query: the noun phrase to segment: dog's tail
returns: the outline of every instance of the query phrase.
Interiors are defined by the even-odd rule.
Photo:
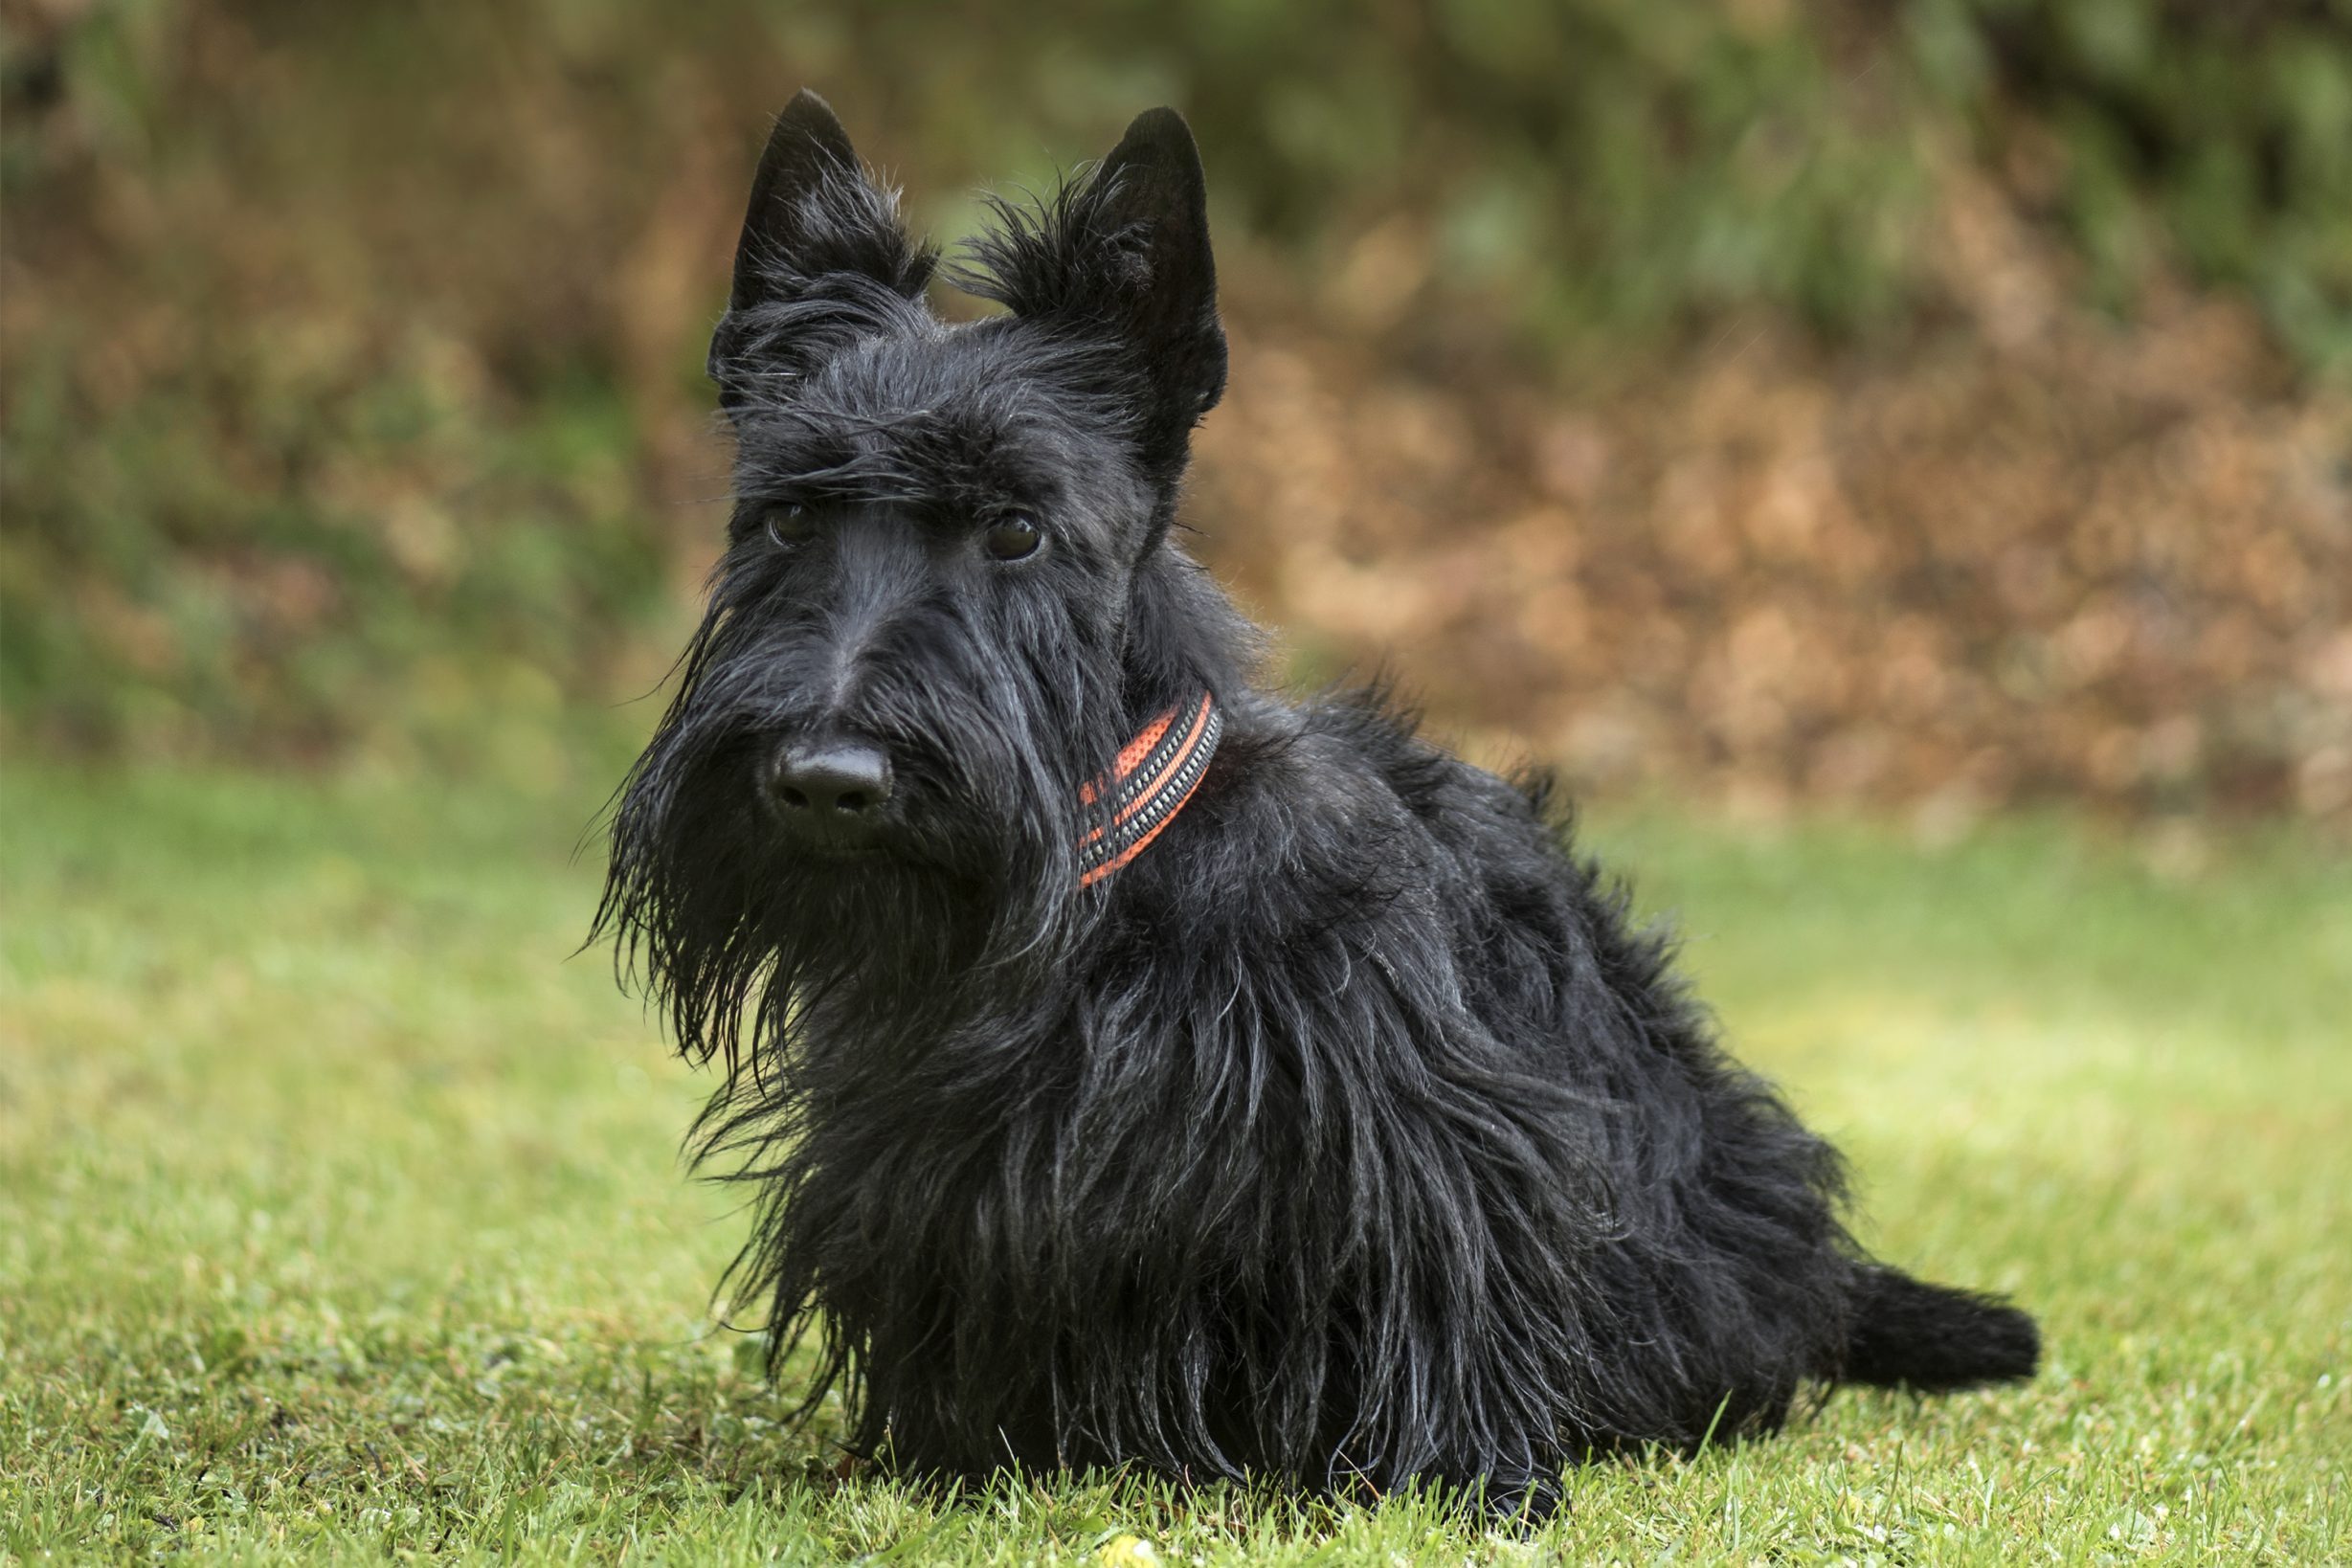
[[[1994,1296],[1923,1283],[1883,1266],[1866,1265],[1856,1269],[1849,1325],[1838,1376],[1842,1380],[1928,1393],[2027,1379],[2037,1370],[2040,1333],[2032,1317]]]

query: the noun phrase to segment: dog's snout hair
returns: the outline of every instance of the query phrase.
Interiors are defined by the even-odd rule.
[[[893,656],[913,666],[929,650],[949,640],[939,634],[952,623],[950,616],[933,613],[927,638],[890,637],[944,596],[918,530],[904,518],[864,506],[845,515],[835,527],[825,575],[815,595],[816,609],[806,636],[810,643],[812,707],[819,722],[852,723],[861,682],[880,661]]]

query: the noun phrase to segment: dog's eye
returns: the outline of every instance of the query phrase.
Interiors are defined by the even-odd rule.
[[[1030,555],[1037,550],[1042,540],[1042,532],[1031,519],[1020,515],[1012,515],[999,520],[991,526],[983,537],[985,548],[994,558],[1005,561],[1017,560]]]
[[[806,508],[796,504],[778,504],[767,507],[763,515],[765,528],[772,540],[781,546],[789,547],[804,543],[816,534],[816,525]]]

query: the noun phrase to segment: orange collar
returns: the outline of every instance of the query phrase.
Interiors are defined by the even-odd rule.
[[[1120,750],[1109,769],[1080,789],[1090,825],[1080,842],[1080,886],[1091,886],[1135,859],[1182,809],[1200,781],[1218,743],[1223,722],[1210,693],[1203,691],[1197,700],[1181,703],[1161,713]]]

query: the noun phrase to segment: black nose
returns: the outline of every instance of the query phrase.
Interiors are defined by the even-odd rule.
[[[788,819],[833,828],[851,828],[867,824],[890,797],[892,774],[887,757],[877,748],[849,740],[790,742],[778,751],[769,780],[770,796],[777,811]]]

